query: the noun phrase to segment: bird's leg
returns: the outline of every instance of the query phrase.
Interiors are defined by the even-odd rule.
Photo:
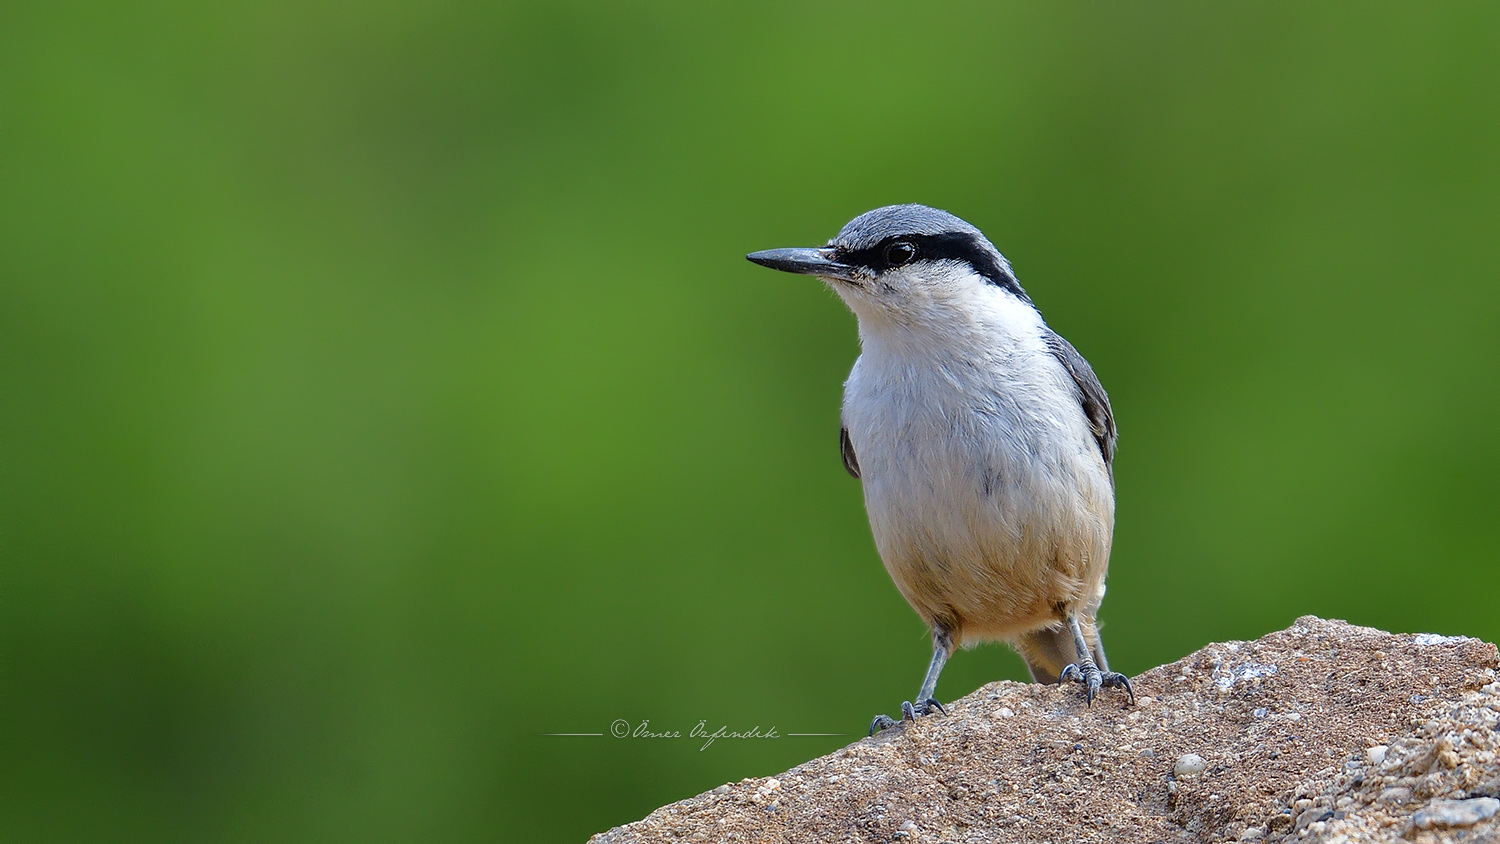
[[[1085,684],[1087,702],[1091,706],[1092,701],[1102,687],[1118,687],[1126,689],[1130,702],[1134,702],[1133,689],[1128,678],[1124,675],[1117,672],[1110,671],[1105,663],[1103,669],[1095,662],[1090,653],[1090,647],[1083,633],[1076,612],[1067,613],[1067,623],[1073,638],[1076,656],[1076,662],[1065,667],[1060,674],[1060,681],[1072,680]],[[1104,661],[1102,643],[1098,650],[1100,661]]]
[[[910,702],[903,702],[902,709],[904,720],[914,720],[917,715],[928,715],[935,709],[946,714],[941,704],[934,698],[935,690],[941,672],[953,649],[951,638],[946,631],[934,630],[934,653],[927,672],[914,704]]]
[[[904,721],[913,721],[918,715],[928,715],[933,711],[946,712],[940,703],[933,697],[939,676],[954,647],[951,634],[946,627],[939,625],[933,628],[933,645],[934,651],[929,668],[915,702],[904,701],[901,706]],[[872,735],[877,731],[887,729],[901,722],[882,714],[874,717],[868,734]]]
[[[1112,673],[1109,667],[1104,649],[1102,643],[1102,636],[1098,631],[1096,625],[1095,636],[1092,651],[1097,666],[1103,675]]]

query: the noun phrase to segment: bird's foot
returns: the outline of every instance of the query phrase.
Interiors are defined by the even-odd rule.
[[[903,702],[901,706],[903,717],[900,722],[884,714],[878,715],[872,720],[869,731],[869,735],[888,729],[906,721],[914,721],[917,717],[929,715],[934,711],[940,712],[946,716],[946,709],[935,699],[929,698],[914,704],[909,701]]]
[[[1081,683],[1085,686],[1087,704],[1091,707],[1092,701],[1102,688],[1109,687],[1123,688],[1127,693],[1129,702],[1133,704],[1135,699],[1130,681],[1126,676],[1117,672],[1102,672],[1091,660],[1080,663],[1070,664],[1063,669],[1059,677],[1060,681],[1073,681]]]

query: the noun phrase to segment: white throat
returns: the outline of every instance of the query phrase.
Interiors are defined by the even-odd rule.
[[[1045,321],[1033,305],[1001,287],[990,283],[966,266],[946,263],[898,278],[883,289],[855,288],[835,281],[831,284],[857,318],[862,349],[866,356],[984,360],[1015,353],[1044,350]],[[877,281],[870,286],[880,288],[883,282]]]

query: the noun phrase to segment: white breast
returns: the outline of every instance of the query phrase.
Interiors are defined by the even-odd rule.
[[[860,465],[866,505],[877,546],[897,587],[925,620],[958,628],[960,640],[1011,638],[1057,622],[1059,605],[1088,606],[1101,596],[1113,522],[1113,486],[1069,375],[1043,343],[1045,324],[1033,306],[993,287],[980,302],[967,305],[962,318],[908,325],[861,316],[862,353],[846,383],[843,418]]]

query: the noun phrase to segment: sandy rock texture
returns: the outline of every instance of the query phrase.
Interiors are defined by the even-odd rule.
[[[594,836],[593,844],[637,842],[1059,842],[1500,842],[1500,663],[1495,646],[1471,638],[1396,634],[1306,616],[1291,627],[1253,642],[1219,643],[1133,678],[1138,699],[1134,707],[1110,689],[1088,709],[1078,688],[995,682],[948,706],[948,712],[895,728],[773,777],[744,779],[659,809],[642,820]]]

